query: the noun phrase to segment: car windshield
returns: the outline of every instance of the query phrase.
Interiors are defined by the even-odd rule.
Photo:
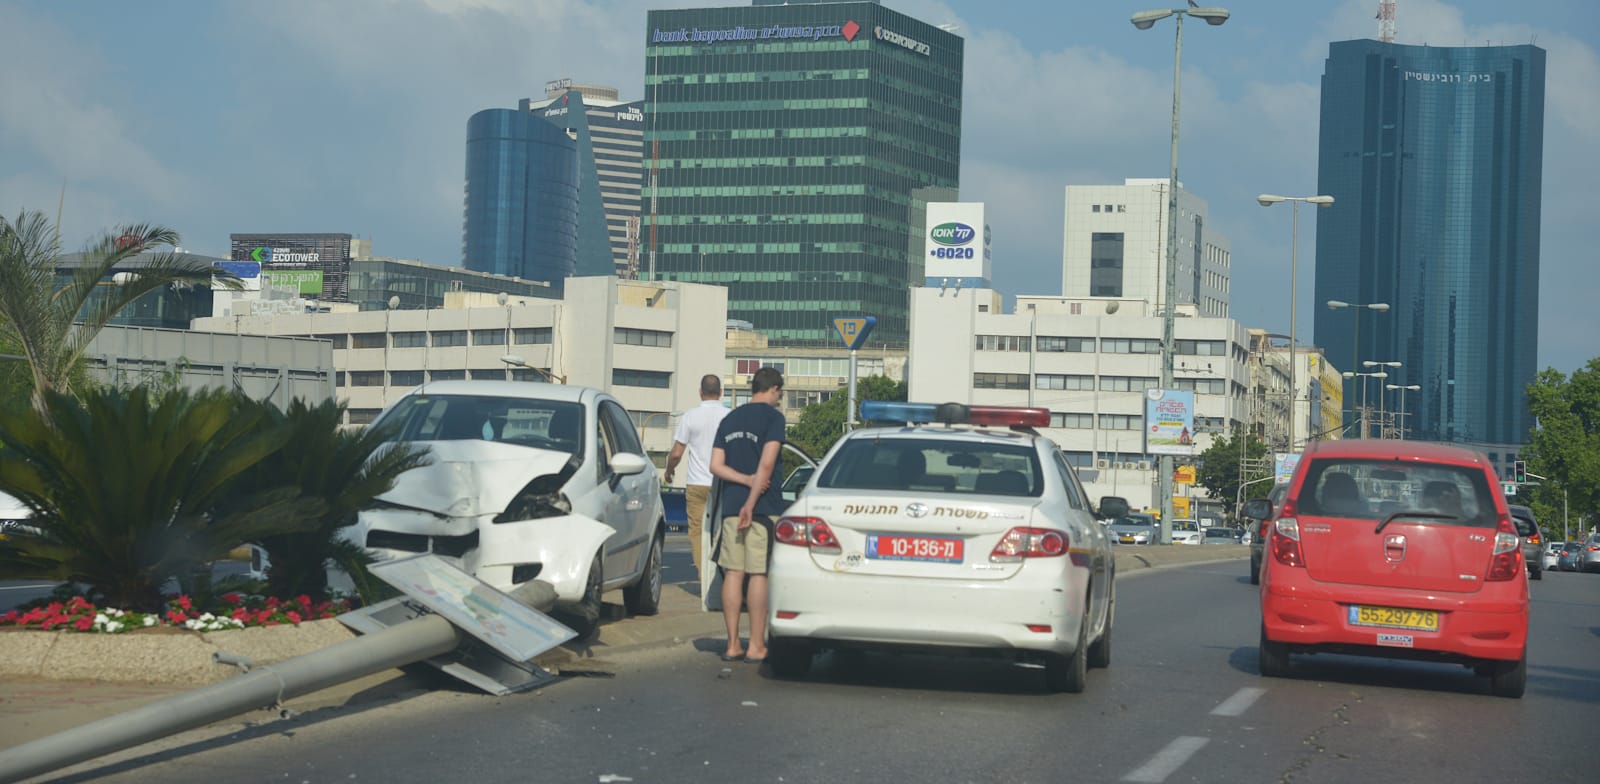
[[[583,406],[574,402],[473,395],[436,395],[416,394],[403,399],[376,421],[372,426],[391,430],[390,440],[403,442],[428,441],[477,440],[502,442],[578,454],[581,448],[580,435],[583,431]]]
[[[1297,506],[1299,514],[1306,515],[1382,520],[1397,512],[1412,512],[1440,516],[1430,522],[1492,528],[1497,525],[1497,509],[1488,482],[1482,469],[1447,464],[1392,460],[1324,459],[1313,460],[1298,491]]]
[[[819,488],[929,491],[946,493],[1038,497],[1043,493],[1042,472],[1034,449],[1027,445],[924,438],[855,438],[844,443],[823,468],[817,484]]]
[[[1154,521],[1137,517],[1128,516],[1117,519],[1112,525],[1116,527],[1130,527],[1147,528],[1153,526]]]

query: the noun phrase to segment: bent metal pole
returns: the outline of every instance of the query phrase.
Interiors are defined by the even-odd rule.
[[[377,672],[449,653],[461,642],[458,630],[440,615],[429,615],[278,663],[256,668],[227,680],[0,752],[0,782],[14,782],[177,733]]]

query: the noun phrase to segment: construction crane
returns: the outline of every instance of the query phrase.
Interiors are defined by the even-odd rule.
[[[1379,41],[1385,43],[1393,43],[1395,36],[1395,26],[1396,0],[1380,0],[1378,13],[1376,17],[1379,22]]]

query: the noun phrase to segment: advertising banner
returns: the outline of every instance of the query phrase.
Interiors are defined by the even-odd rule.
[[[1274,470],[1275,484],[1286,484],[1290,482],[1299,462],[1300,453],[1275,453],[1275,459]]]
[[[1172,390],[1150,389],[1146,391],[1145,433],[1146,443],[1145,452],[1152,454],[1194,455],[1194,409],[1195,393],[1191,390]]]
[[[297,286],[299,293],[320,295],[323,290],[323,272],[319,270],[302,270],[264,269],[261,274],[272,286]]]
[[[1196,482],[1197,472],[1196,466],[1186,465],[1176,467],[1175,472],[1175,482],[1178,484],[1186,484],[1191,485]]]
[[[959,279],[971,282],[982,281],[985,286],[990,279],[989,237],[984,202],[931,202],[927,204],[924,237],[925,257],[924,274],[927,279]]]

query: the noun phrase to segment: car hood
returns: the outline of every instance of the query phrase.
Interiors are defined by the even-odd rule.
[[[378,497],[378,501],[422,510],[451,517],[470,517],[501,512],[529,482],[541,476],[559,473],[573,456],[565,452],[478,440],[415,442],[415,446],[428,448],[433,461],[430,465],[414,468],[400,476],[394,488]]]

